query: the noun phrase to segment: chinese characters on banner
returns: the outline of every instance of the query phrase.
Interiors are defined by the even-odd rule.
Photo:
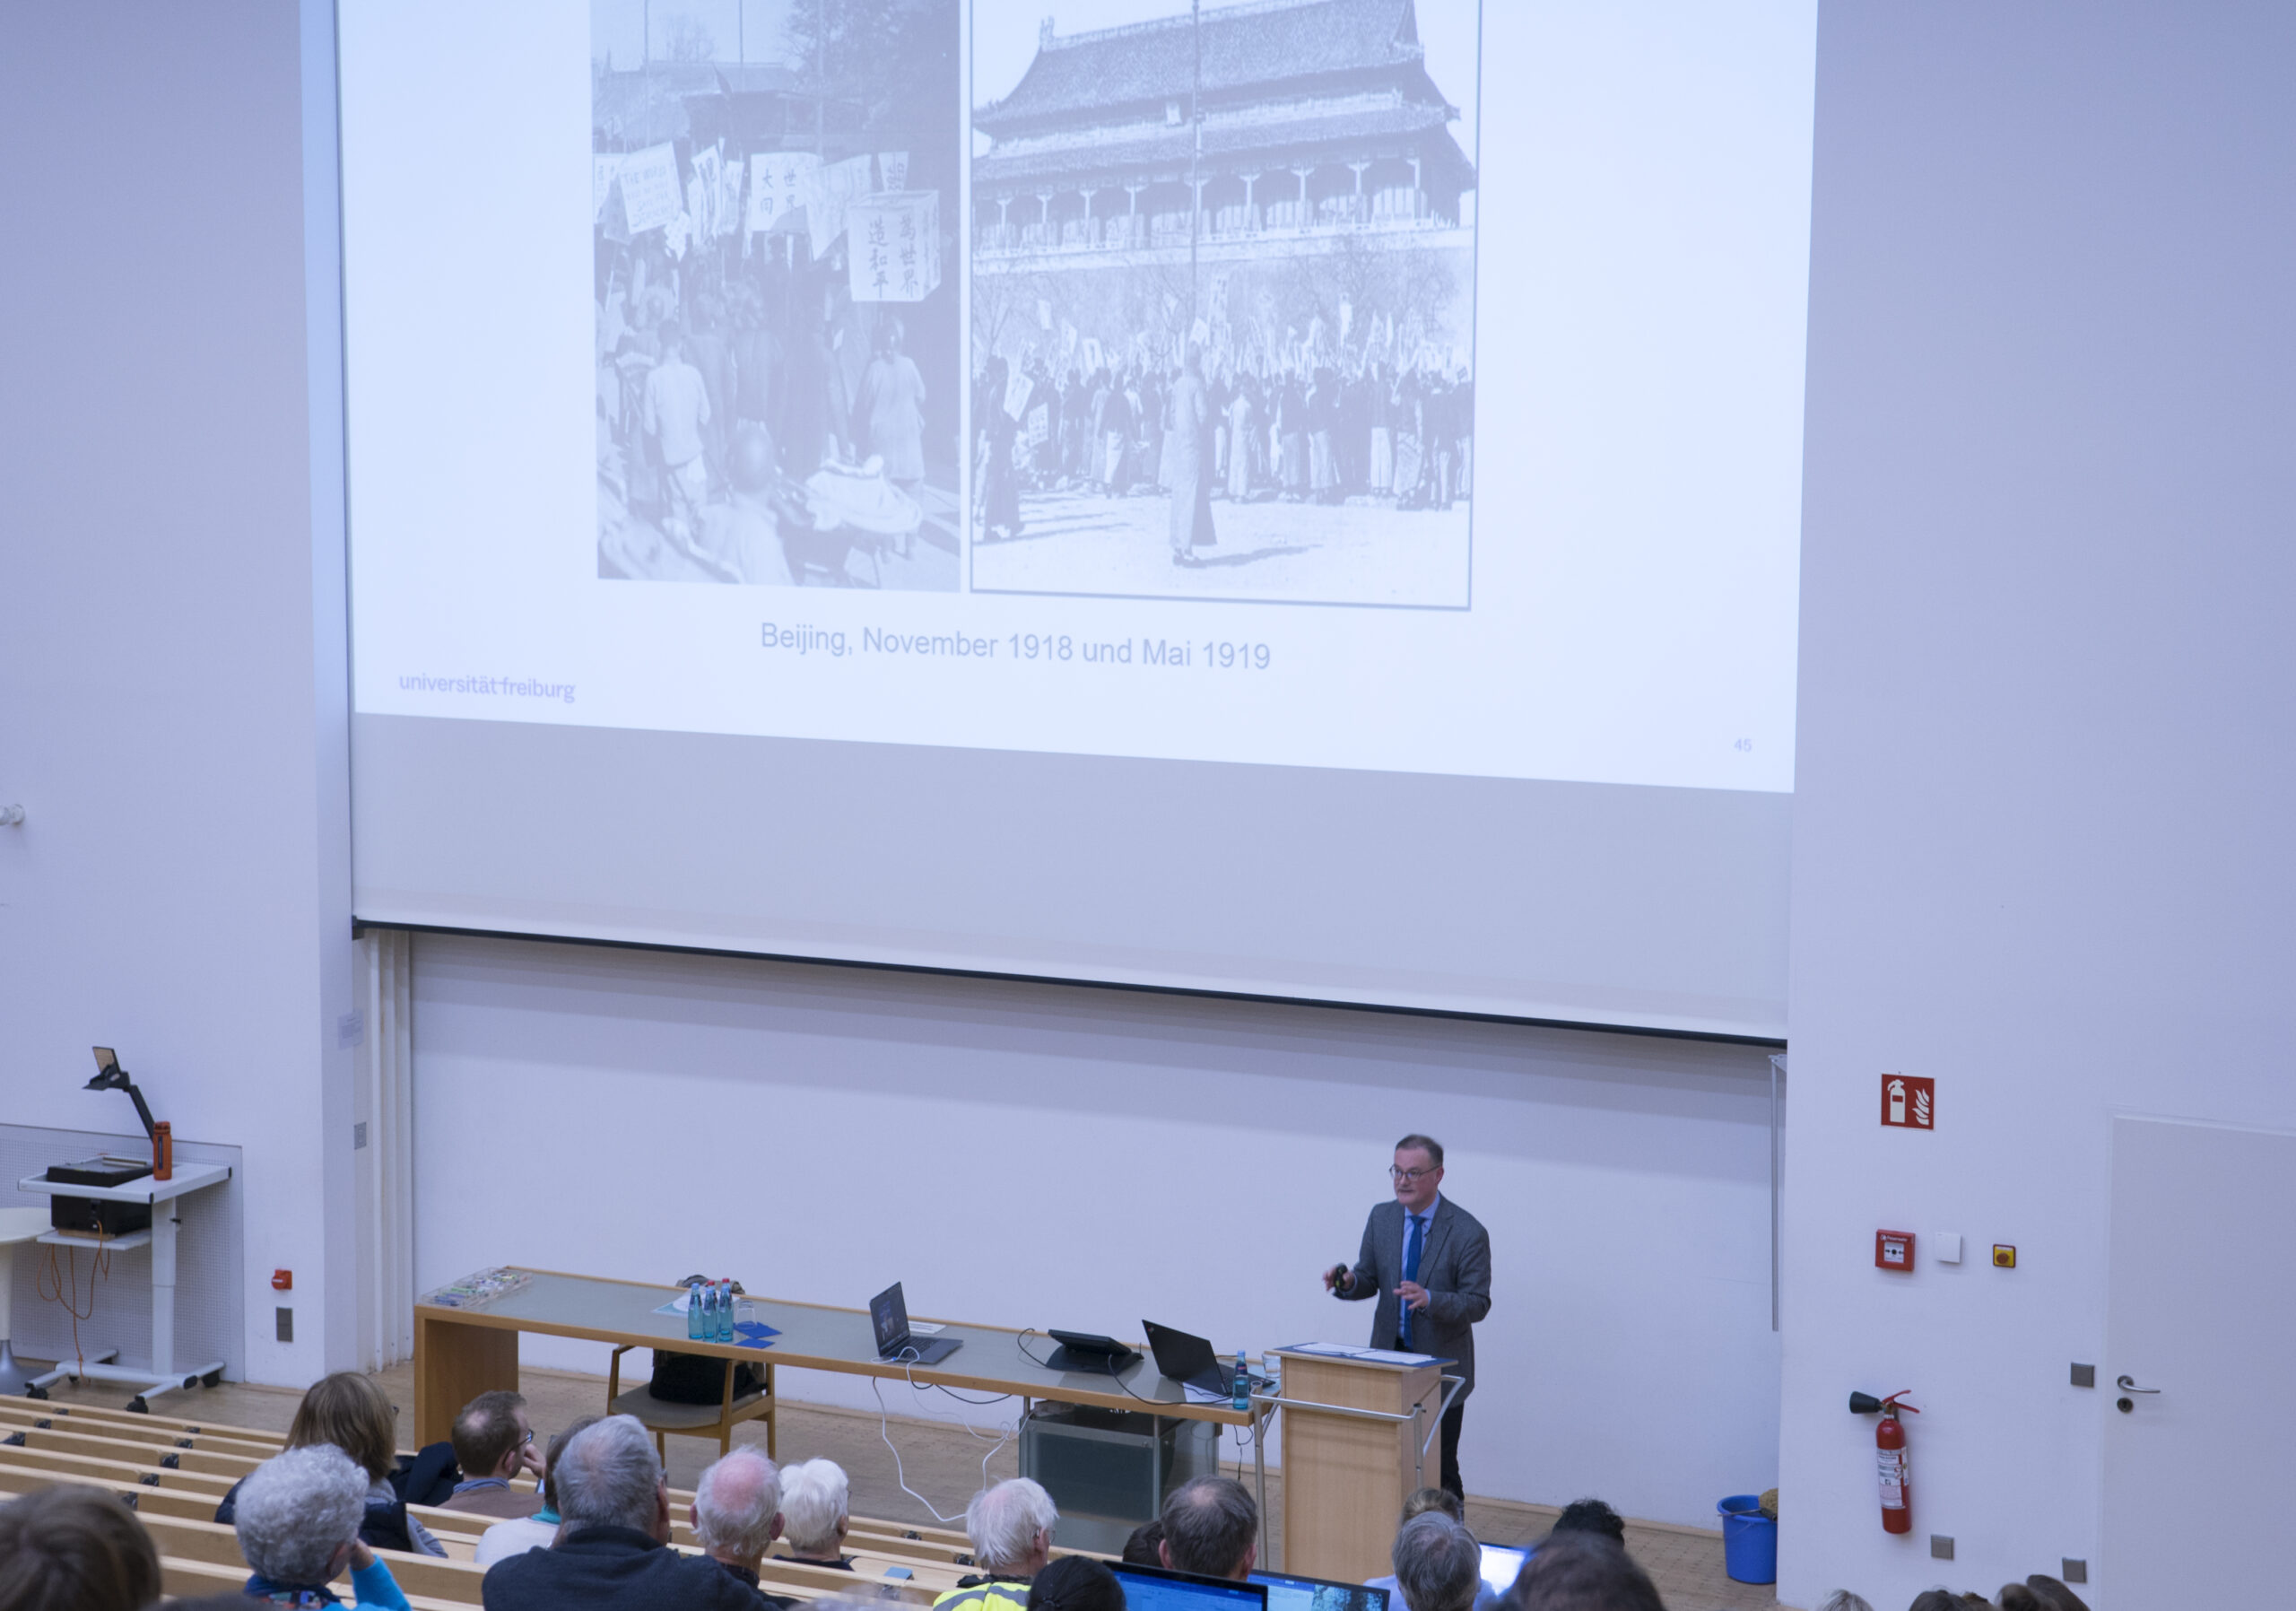
[[[817,153],[807,152],[756,152],[750,157],[750,191],[746,223],[749,232],[770,231],[787,213],[804,205],[804,194],[822,160]]]
[[[855,302],[916,302],[938,287],[941,278],[937,191],[884,192],[854,199],[846,209],[846,224],[850,232],[848,253],[850,292]]]
[[[907,188],[907,174],[909,154],[905,151],[877,152],[879,181],[878,189],[884,191],[900,191]]]

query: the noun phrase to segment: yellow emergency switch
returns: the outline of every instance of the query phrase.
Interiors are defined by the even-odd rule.
[[[2015,1268],[2017,1261],[2016,1248],[2011,1244],[1994,1244],[1992,1263],[1995,1267],[2000,1268]]]

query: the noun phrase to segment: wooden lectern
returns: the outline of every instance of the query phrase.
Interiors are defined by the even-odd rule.
[[[1413,1490],[1438,1480],[1431,1448],[1422,1476],[1422,1452],[1443,1406],[1442,1361],[1408,1365],[1283,1348],[1273,1352],[1282,1360],[1283,1457],[1283,1571],[1306,1576],[1351,1583],[1387,1575],[1403,1502]]]

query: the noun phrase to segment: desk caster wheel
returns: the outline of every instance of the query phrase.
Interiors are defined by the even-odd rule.
[[[184,1390],[188,1391],[199,1385],[200,1378],[195,1374],[184,1377],[180,1383],[180,1388]]]
[[[219,1369],[206,1373],[199,1379],[201,1385],[207,1388],[213,1388],[221,1383],[222,1372]]]
[[[131,1398],[126,1407],[126,1411],[130,1413],[149,1415],[149,1406],[144,1396],[140,1394]]]
[[[27,1384],[25,1394],[28,1399],[47,1401],[50,1396],[47,1389],[38,1384]]]

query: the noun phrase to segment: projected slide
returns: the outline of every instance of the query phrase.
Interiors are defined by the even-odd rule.
[[[1741,1035],[1784,1032],[1815,0],[338,0],[352,629],[354,909],[360,919]]]
[[[590,0],[587,6],[344,0],[341,73],[356,702],[361,713],[578,727],[1779,793],[1790,792],[1813,5],[1583,0]]]

